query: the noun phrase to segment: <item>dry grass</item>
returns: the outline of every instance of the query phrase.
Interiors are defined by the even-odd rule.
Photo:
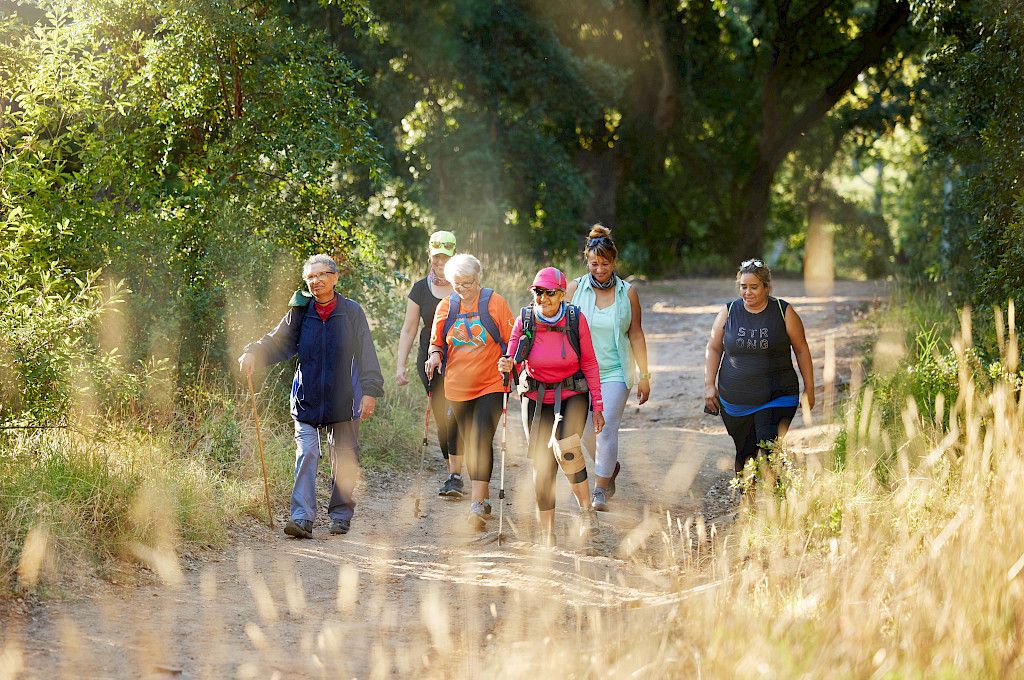
[[[308,601],[303,585],[287,567],[277,575],[255,568],[251,554],[240,555],[237,574],[253,594],[253,617],[245,627],[249,651],[233,665],[239,677],[270,677],[284,666],[305,677],[387,676],[451,677],[454,673],[509,678],[564,677],[832,677],[941,678],[1022,676],[1021,645],[1024,640],[1024,538],[1016,530],[1024,505],[1024,400],[1012,382],[977,383],[970,362],[970,328],[966,322],[954,344],[960,364],[958,397],[931,410],[909,401],[902,415],[899,439],[883,425],[879,405],[869,389],[850,401],[846,416],[846,463],[837,470],[817,463],[779,467],[764,477],[730,531],[719,535],[696,518],[653,518],[645,529],[668,568],[650,569],[644,554],[627,555],[613,567],[576,562],[575,576],[554,568],[566,555],[538,550],[525,560],[504,562],[495,554],[448,565],[452,579],[419,579],[419,619],[400,619],[387,601],[364,601],[372,586],[389,591],[394,575],[383,565],[362,571],[345,562],[337,566],[337,589],[326,614]],[[480,585],[511,564],[551,586],[513,589],[505,596],[489,595]],[[24,543],[28,572],[44,570],[55,524],[42,521]],[[144,523],[134,515],[109,530],[118,543],[175,533],[174,524]],[[376,637],[353,641],[344,622],[370,610],[379,620]],[[274,631],[288,618],[312,633],[300,647],[291,647]],[[0,654],[0,675],[25,662],[19,643],[9,639]],[[585,580],[604,599],[559,590],[558,575]],[[1007,374],[1016,374],[1017,341],[1011,330],[1002,343]],[[638,581],[665,585],[660,596],[631,599]],[[213,576],[201,578],[205,596],[216,596]],[[181,506],[181,485],[160,488]],[[157,571],[170,583],[176,582],[172,567]],[[142,479],[125,477],[125,488],[138,489]],[[635,584],[617,586],[614,569]],[[353,644],[367,660],[354,667]],[[190,506],[202,508],[201,484]],[[592,572],[608,569],[607,583]]]

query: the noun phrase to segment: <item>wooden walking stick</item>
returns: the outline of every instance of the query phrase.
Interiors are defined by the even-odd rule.
[[[268,516],[270,528],[274,529],[274,524],[269,494],[269,487],[266,469],[261,431],[257,405],[251,374],[246,374],[252,405],[259,453],[264,484],[265,498],[268,512]]]

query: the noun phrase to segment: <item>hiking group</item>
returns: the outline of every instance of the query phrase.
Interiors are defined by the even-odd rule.
[[[650,399],[651,383],[639,296],[635,288],[615,273],[619,253],[608,229],[596,224],[589,232],[583,252],[588,272],[572,281],[554,267],[541,268],[530,287],[533,303],[514,314],[504,296],[483,285],[483,269],[477,257],[457,252],[456,235],[445,230],[433,233],[428,243],[429,273],[410,288],[397,354],[397,384],[409,384],[406,367],[413,345],[417,343],[416,369],[427,396],[448,474],[437,494],[456,501],[470,495],[468,525],[482,531],[494,514],[489,490],[495,461],[493,441],[510,393],[524,398],[522,413],[533,474],[541,544],[554,544],[555,489],[559,468],[568,481],[579,508],[578,536],[585,541],[595,523],[595,511],[608,511],[620,470],[618,434],[627,399],[635,387],[638,406]],[[310,539],[316,512],[315,479],[321,453],[320,432],[325,433],[333,472],[328,510],[330,534],[348,533],[354,510],[353,487],[358,476],[359,422],[373,416],[384,382],[365,316],[359,304],[337,293],[338,267],[331,257],[316,254],[305,262],[302,273],[309,292],[295,293],[286,315],[274,329],[246,347],[239,361],[242,372],[298,356],[290,397],[296,444],[295,477],[285,534]],[[801,397],[790,353],[795,353],[805,388],[803,398],[814,407],[813,370],[801,319],[788,303],[771,296],[771,273],[761,260],[743,261],[736,276],[741,297],[725,306],[715,320],[707,348],[705,370],[705,411],[722,417],[736,447],[736,472],[787,429]],[[595,482],[591,489],[584,450],[594,461]]]

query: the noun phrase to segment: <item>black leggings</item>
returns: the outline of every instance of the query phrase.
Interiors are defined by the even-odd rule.
[[[424,364],[427,358],[427,349],[421,347],[417,359],[417,371],[423,385],[429,396],[430,406],[437,429],[438,442],[443,456],[447,461],[450,455],[459,455],[458,440],[458,427],[452,413],[452,406],[445,396],[443,375],[439,372],[435,373],[433,379],[428,381],[424,368]]]
[[[555,490],[556,476],[559,468],[553,448],[547,447],[554,421],[554,406],[550,404],[543,404],[537,426],[530,436],[529,455],[534,465],[534,479],[538,510],[542,511],[553,510],[555,506]],[[577,394],[563,400],[561,406],[562,421],[558,438],[563,439],[573,434],[582,435],[587,419],[589,408],[589,394]],[[578,483],[587,480],[586,468],[569,478],[569,483]],[[536,402],[528,399],[527,408],[528,423],[532,423],[536,407]]]
[[[788,425],[796,413],[796,406],[780,407],[763,409],[747,416],[734,417],[729,415],[722,408],[721,415],[728,432],[734,441],[736,447],[735,470],[738,474],[743,470],[747,460],[756,458],[759,448],[759,443],[763,441],[773,441],[778,438],[780,425]]]
[[[451,401],[453,415],[461,437],[462,452],[464,456],[471,481],[490,481],[493,467],[493,440],[500,419],[503,393],[498,392],[488,394],[466,401]]]

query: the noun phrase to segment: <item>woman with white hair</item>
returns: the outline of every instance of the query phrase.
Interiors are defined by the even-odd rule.
[[[456,253],[444,266],[444,278],[452,283],[454,293],[439,303],[434,316],[428,358],[424,367],[429,381],[440,370],[445,376],[445,392],[458,427],[466,466],[471,482],[472,501],[469,518],[470,526],[482,530],[491,515],[489,484],[493,468],[493,439],[499,420],[504,389],[501,375],[497,370],[497,362],[505,353],[515,319],[506,300],[491,289],[481,287],[482,264],[475,256]]]

